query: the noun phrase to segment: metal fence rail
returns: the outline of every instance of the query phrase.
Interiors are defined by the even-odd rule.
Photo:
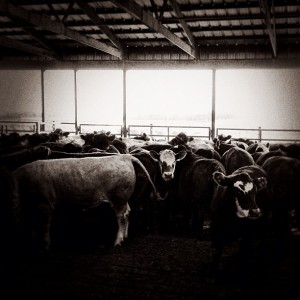
[[[207,139],[211,139],[211,127],[192,126],[158,125],[129,125],[125,131],[121,124],[116,125],[108,124],[85,123],[79,124],[77,128],[75,123],[69,122],[60,122],[16,121],[0,121],[0,134],[8,134],[14,132],[21,134],[28,134],[53,131],[58,128],[71,133],[88,133],[96,131],[103,131],[110,132],[118,137],[128,136],[129,137],[133,137],[145,133],[156,140],[169,141],[179,133],[183,132],[190,136],[197,138]],[[216,128],[216,135],[224,134],[225,135],[230,135],[234,138],[241,138],[263,142],[300,142],[300,129],[266,129],[260,127],[256,128]]]
[[[264,129],[260,127],[252,129],[236,128],[217,128],[216,131],[217,136],[221,134],[230,135],[234,138],[246,138],[250,140],[254,140],[262,142],[300,142],[300,130],[289,129]]]
[[[111,132],[111,134],[115,134],[116,136],[121,137],[123,136],[123,129],[122,125],[100,124],[81,124],[77,127],[79,127],[79,132],[82,133],[88,133],[96,131],[102,131]]]
[[[149,124],[151,125],[128,125],[128,136],[131,137],[145,133],[155,139],[169,141],[179,133],[182,132],[186,133],[188,136],[192,136],[197,138],[210,139],[211,133],[211,127],[187,126],[162,125],[155,125]]]
[[[39,122],[31,121],[0,121],[0,130],[1,134],[9,134],[15,132],[17,132],[21,134],[27,134],[34,133],[38,132],[39,128]]]

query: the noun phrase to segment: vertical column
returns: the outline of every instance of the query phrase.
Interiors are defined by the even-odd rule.
[[[44,131],[45,131],[45,123],[44,125],[45,119],[45,98],[44,81],[44,74],[45,70],[42,69],[41,72],[41,95],[42,107],[41,118],[41,122],[44,124],[39,125],[38,123],[36,131],[38,134],[41,130]]]
[[[78,113],[77,108],[78,110],[77,103],[77,70],[74,70],[74,87],[75,103],[75,131],[77,135],[79,131],[78,124]]]
[[[126,106],[126,67],[124,63],[123,66],[123,128],[122,132],[124,137],[127,137],[127,123]]]
[[[212,72],[212,106],[211,125],[211,139],[215,138],[216,131],[215,124],[215,111],[216,93],[216,69],[213,69]]]

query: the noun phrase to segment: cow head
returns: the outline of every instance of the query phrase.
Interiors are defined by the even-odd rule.
[[[257,192],[265,188],[267,184],[267,178],[263,177],[252,179],[248,173],[244,172],[233,174],[227,176],[220,172],[214,172],[213,177],[214,181],[219,185],[226,187],[230,190],[232,197],[230,198],[234,198],[236,209],[236,216],[239,218],[246,218],[255,219],[259,218],[262,214],[261,209],[257,206],[256,199]]]
[[[181,160],[184,159],[187,153],[186,150],[181,150],[180,152],[176,153],[169,149],[164,149],[166,150],[163,150],[158,153],[152,149],[149,153],[151,157],[159,163],[161,173],[162,177],[165,181],[169,181],[174,178],[174,174],[175,170],[176,162]]]

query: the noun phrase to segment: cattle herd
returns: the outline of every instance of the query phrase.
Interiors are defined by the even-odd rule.
[[[283,143],[265,144],[244,139],[235,139],[221,135],[213,140],[203,140],[189,137],[184,133],[180,133],[169,142],[154,141],[145,135],[133,138],[118,138],[109,132],[97,132],[72,136],[58,129],[51,133],[43,134],[20,135],[16,133],[2,134],[0,139],[1,239],[6,244],[4,248],[9,252],[13,247],[38,254],[51,251],[51,227],[54,226],[56,212],[72,210],[84,211],[107,205],[114,213],[118,227],[111,240],[113,246],[120,246],[126,238],[136,230],[158,233],[179,231],[201,240],[204,233],[204,229],[208,229],[212,252],[211,263],[213,272],[218,272],[223,248],[231,242],[239,240],[241,255],[246,262],[254,246],[261,250],[260,255],[273,255],[284,257],[286,240],[300,227],[300,203],[298,193],[300,182],[300,143]],[[273,253],[266,253],[267,248],[269,252],[271,247],[263,248],[267,241],[273,245]]]

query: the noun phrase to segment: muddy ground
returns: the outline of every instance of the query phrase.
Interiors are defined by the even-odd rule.
[[[185,236],[181,233],[163,233],[157,234],[145,232],[131,232],[130,236],[121,247],[106,247],[111,236],[106,233],[115,226],[103,223],[99,233],[87,225],[78,231],[74,225],[70,235],[70,229],[59,227],[53,236],[53,243],[51,251],[47,255],[41,256],[25,254],[19,251],[2,254],[2,285],[0,299],[58,300],[63,299],[81,300],[102,299],[140,300],[161,299],[183,299],[187,300],[198,299],[273,299],[299,299],[300,279],[300,236],[294,234],[286,245],[286,251],[284,259],[277,261],[268,257],[263,265],[254,259],[248,266],[241,266],[239,262],[238,247],[236,242],[225,248],[221,273],[217,279],[211,276],[210,261],[211,263],[209,230],[200,242],[194,236]]]

